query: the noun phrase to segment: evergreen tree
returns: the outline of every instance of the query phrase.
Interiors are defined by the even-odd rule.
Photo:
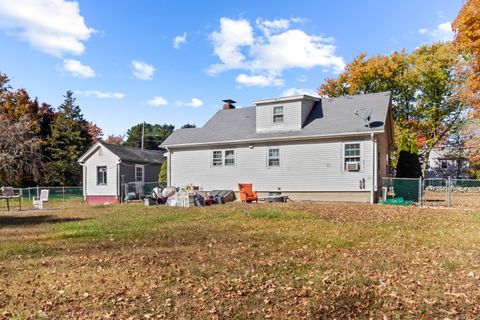
[[[168,164],[166,159],[165,159],[162,164],[161,169],[159,175],[159,183],[163,185],[166,185],[167,183],[167,176]]]
[[[158,124],[141,123],[134,126],[127,131],[127,138],[123,145],[128,146],[140,148],[142,144],[142,132],[144,129],[144,149],[154,150],[158,150],[161,143],[173,132],[175,128],[173,125],[165,124],[162,125]]]
[[[79,157],[88,150],[92,143],[88,130],[88,122],[84,120],[80,107],[75,104],[75,99],[72,91],[67,91],[64,102],[60,105],[51,125],[51,133],[47,140],[47,156],[51,159],[46,165],[46,171],[44,179],[44,184],[49,185],[78,185],[81,180],[81,168],[77,161]]]
[[[406,134],[403,134],[399,150],[399,155],[396,172],[396,178],[418,178],[422,176],[421,164],[419,160],[418,149],[416,145],[416,142],[412,142]]]

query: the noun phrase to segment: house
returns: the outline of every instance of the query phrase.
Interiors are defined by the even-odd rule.
[[[469,163],[468,159],[464,156],[458,155],[458,151],[456,152],[447,147],[433,148],[429,155],[427,167],[424,174],[425,178],[447,178],[449,177],[459,179],[469,179]]]
[[[274,192],[287,193],[292,200],[300,200],[372,202],[376,201],[380,178],[388,174],[388,154],[393,145],[393,127],[390,92],[335,98],[323,98],[307,95],[275,98],[255,101],[253,107],[235,108],[233,100],[224,100],[225,104],[202,128],[178,129],[161,144],[167,150],[168,168],[168,183],[173,186],[196,185],[204,190],[225,189],[237,190],[237,183],[252,183],[259,196]]]
[[[154,182],[158,180],[161,165],[164,159],[164,151],[146,150],[118,145],[108,144],[100,141],[96,143],[83,155],[78,160],[83,168],[83,193],[85,201],[90,204],[118,203],[122,201],[124,193],[124,187],[126,183],[135,182]]]

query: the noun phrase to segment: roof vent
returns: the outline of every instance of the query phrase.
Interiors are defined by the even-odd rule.
[[[223,109],[235,109],[235,106],[233,104],[237,102],[231,99],[224,99],[226,100],[221,100],[224,102]]]

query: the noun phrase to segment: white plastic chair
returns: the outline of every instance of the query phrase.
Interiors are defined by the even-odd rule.
[[[44,203],[48,202],[49,190],[47,189],[42,189],[40,195],[40,197],[34,197],[33,200],[33,207],[36,209],[40,209],[40,210],[44,209]]]

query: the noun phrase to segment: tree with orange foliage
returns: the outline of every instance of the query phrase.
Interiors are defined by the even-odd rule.
[[[455,37],[453,43],[455,48],[462,53],[466,63],[462,67],[467,76],[465,84],[460,92],[462,98],[466,104],[475,109],[476,118],[480,118],[480,0],[467,0],[461,9],[458,15],[452,25],[452,27],[455,32]]]
[[[458,64],[459,57],[450,43],[433,43],[435,44],[421,46],[408,55],[405,50],[386,55],[379,55],[367,58],[366,53],[361,54],[345,67],[345,71],[336,79],[328,79],[319,87],[319,94],[332,97],[388,91],[392,93],[392,106],[395,125],[396,144],[400,146],[400,138],[405,134],[419,138],[417,141],[423,141],[423,145],[419,145],[421,159],[425,170],[429,154],[434,147],[447,140],[450,134],[459,130],[464,121],[464,116],[466,107],[458,97],[457,93],[462,84],[464,79],[461,74],[455,72],[454,67]]]
[[[122,145],[124,141],[124,136],[122,135],[116,135],[112,134],[107,136],[107,139],[105,139],[105,143],[110,144]]]

